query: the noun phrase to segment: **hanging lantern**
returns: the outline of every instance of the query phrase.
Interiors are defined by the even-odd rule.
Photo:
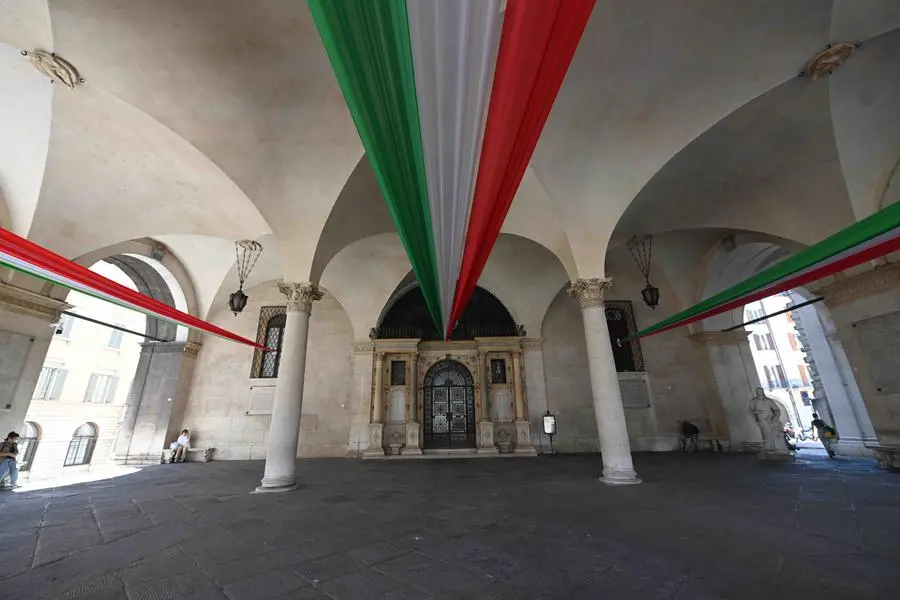
[[[641,295],[646,305],[653,310],[658,306],[660,295],[659,289],[650,283],[651,260],[652,254],[652,236],[634,236],[626,243],[630,251],[645,280],[646,285],[641,291]]]
[[[259,257],[263,249],[261,244],[252,240],[240,240],[235,243],[236,253],[236,262],[239,280],[239,289],[229,295],[229,307],[236,317],[245,307],[249,298],[243,291],[243,286],[246,281],[249,274]]]

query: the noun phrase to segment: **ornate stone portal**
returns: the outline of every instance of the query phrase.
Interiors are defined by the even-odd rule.
[[[478,338],[472,341],[435,342],[405,339],[380,339],[374,341],[369,446],[363,456],[371,458],[387,455],[454,454],[495,454],[502,452],[533,454],[525,391],[521,338]]]

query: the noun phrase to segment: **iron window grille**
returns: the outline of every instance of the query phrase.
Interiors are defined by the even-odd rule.
[[[29,471],[33,462],[39,441],[39,430],[36,424],[26,421],[24,431],[24,436],[20,437],[17,444],[19,452],[18,469],[21,472]]]
[[[250,377],[255,378],[277,378],[279,370],[284,331],[286,323],[286,306],[267,306],[261,307],[256,342],[272,350],[265,352],[259,349],[255,350]]]
[[[93,425],[87,423],[80,426],[75,432],[70,442],[64,462],[64,467],[85,465],[90,464],[98,437],[97,430]]]
[[[390,386],[399,386],[406,385],[406,361],[391,361]]]
[[[637,338],[620,344],[616,341],[625,339],[636,334],[637,330],[632,302],[628,301],[605,301],[607,323],[609,330],[611,344],[617,372],[640,372],[645,370],[645,366],[640,343]]]

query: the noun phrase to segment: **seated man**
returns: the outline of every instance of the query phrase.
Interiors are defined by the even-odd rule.
[[[173,443],[171,447],[173,451],[169,463],[177,462],[181,463],[185,461],[187,456],[187,452],[190,448],[190,434],[189,430],[185,429],[181,431],[181,433],[176,442]]]
[[[696,452],[699,448],[699,439],[700,431],[697,426],[687,421],[682,421],[681,424],[682,433],[681,442],[681,449],[684,453],[690,447],[692,452]]]
[[[0,483],[9,474],[9,485],[3,487],[6,489],[13,489],[19,487],[17,483],[18,473],[17,459],[18,451],[17,442],[19,438],[19,434],[13,431],[9,433],[5,440],[0,445]]]

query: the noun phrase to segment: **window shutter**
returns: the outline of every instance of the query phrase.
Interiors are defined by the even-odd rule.
[[[58,400],[61,396],[62,391],[67,375],[67,370],[63,369],[55,369],[54,372],[55,377],[52,378],[52,388],[49,393],[49,399],[54,400]]]
[[[108,383],[107,390],[105,400],[106,403],[112,403],[114,400],[118,381],[118,377],[108,377]]]
[[[98,374],[91,374],[84,400],[86,402],[92,402],[97,385],[98,381]]]

